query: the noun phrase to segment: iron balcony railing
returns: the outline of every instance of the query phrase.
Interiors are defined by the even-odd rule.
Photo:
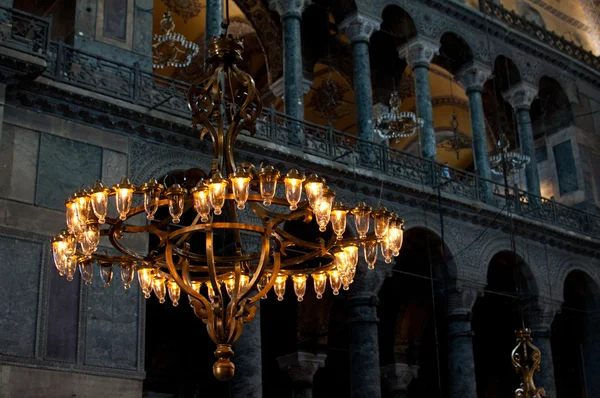
[[[45,58],[50,43],[51,19],[41,18],[15,9],[0,7],[0,44],[13,49]]]

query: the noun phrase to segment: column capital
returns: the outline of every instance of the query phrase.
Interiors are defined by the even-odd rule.
[[[523,315],[525,322],[525,326],[536,332],[549,332],[554,318],[561,310],[562,302],[546,297],[534,297],[526,303],[523,311]]]
[[[382,20],[359,12],[355,12],[344,19],[340,25],[340,29],[348,38],[352,43],[359,42],[369,42],[371,36],[375,31],[379,29]]]
[[[280,369],[287,371],[288,374],[294,384],[299,384],[308,386],[312,385],[314,376],[318,370],[324,366],[327,355],[323,353],[317,353],[317,354],[301,351],[292,353],[277,358]]]
[[[369,302],[373,305],[377,305],[377,295],[387,277],[391,276],[391,264],[386,264],[379,261],[376,264],[374,269],[368,269],[367,267],[361,260],[357,267],[357,271],[354,279],[354,283],[350,286],[348,298],[351,302],[365,304]]]
[[[418,376],[419,365],[411,365],[404,363],[397,363],[399,362],[381,367],[382,378],[393,396],[397,392],[406,391],[412,380]]]
[[[448,316],[452,316],[461,315],[465,316],[471,313],[473,306],[478,298],[483,296],[484,292],[485,284],[470,281],[466,281],[459,279],[455,279],[449,283],[447,295],[448,305]]]
[[[281,77],[269,85],[270,90],[276,98],[280,98],[284,96],[285,90],[285,81],[284,77]],[[302,86],[303,94],[307,94],[310,90],[313,84],[312,80],[304,78],[302,82]]]
[[[538,88],[531,84],[524,82],[519,82],[511,87],[506,91],[502,94],[505,100],[516,110],[520,109],[524,109],[529,110],[533,101],[537,96],[538,92]]]
[[[398,47],[398,51],[400,58],[404,58],[413,70],[416,66],[423,66],[428,67],[432,59],[438,52],[440,47],[439,43],[424,37],[417,37],[412,39],[407,43]]]
[[[455,79],[460,81],[463,85],[467,93],[467,94],[474,91],[482,91],[485,83],[491,76],[492,72],[490,67],[478,61],[474,61],[462,67],[455,76]]]
[[[307,6],[311,4],[312,0],[269,0],[269,7],[280,15],[282,19],[288,17],[293,17],[301,19],[303,13]]]

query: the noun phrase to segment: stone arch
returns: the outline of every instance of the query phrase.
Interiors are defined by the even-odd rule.
[[[559,82],[553,78],[544,74],[539,80],[538,85],[538,96],[533,102],[531,108],[531,115],[534,137],[543,134],[550,135],[573,124],[574,122],[574,117],[569,97]]]
[[[441,34],[439,38],[440,46],[439,52],[432,60],[432,62],[440,66],[454,75],[465,65],[474,60],[474,57],[472,48],[462,36],[451,29],[445,29]]]
[[[600,276],[593,272],[594,268],[590,265],[584,262],[579,259],[570,257],[564,260],[559,266],[556,272],[553,282],[553,295],[555,295],[557,301],[564,302],[564,288],[567,277],[574,271],[580,271],[586,274],[600,289]]]

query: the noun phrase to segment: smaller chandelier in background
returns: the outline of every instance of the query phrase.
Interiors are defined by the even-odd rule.
[[[497,141],[496,153],[489,158],[491,170],[495,175],[503,175],[504,171],[503,160],[506,164],[505,167],[508,174],[520,171],[530,162],[530,157],[526,155],[510,150],[510,144],[506,136],[502,133],[501,139]]]
[[[159,69],[165,68],[170,66],[178,68],[183,68],[189,66],[192,60],[199,52],[199,48],[197,44],[186,40],[183,35],[175,32],[175,24],[169,11],[166,11],[161,21],[161,28],[162,34],[153,36],[153,67]]]
[[[405,112],[401,111],[401,101],[397,92],[393,92],[389,100],[390,110],[387,112],[383,112],[376,120],[374,130],[381,138],[398,140],[404,138],[414,135],[418,128],[423,127],[423,120],[419,118],[412,112]]]
[[[449,152],[455,152],[457,160],[461,159],[460,158],[460,152],[465,149],[469,149],[472,148],[472,140],[466,137],[458,131],[459,123],[456,114],[453,113],[451,117],[451,125],[453,132],[452,136],[446,139],[438,145]]]

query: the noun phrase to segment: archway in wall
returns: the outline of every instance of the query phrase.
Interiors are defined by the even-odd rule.
[[[564,287],[564,301],[559,314],[557,314],[552,325],[552,334],[551,339],[557,395],[558,398],[585,398],[598,396],[600,392],[600,383],[598,379],[598,371],[600,367],[600,335],[599,331],[600,299],[600,288],[584,271],[571,271],[565,280]]]
[[[518,387],[520,382],[512,364],[510,355],[515,345],[515,331],[522,327],[522,309],[525,298],[537,295],[537,286],[528,265],[521,258],[510,251],[502,251],[494,256],[489,264],[488,275],[488,283],[484,296],[478,299],[474,306],[472,324],[474,334],[473,341],[478,398],[490,398],[514,396],[514,392]]]
[[[539,138],[545,135],[551,135],[573,124],[574,120],[573,113],[569,99],[561,85],[555,80],[544,75],[539,82],[539,89],[538,96],[533,102],[531,108],[531,118],[534,138]]]
[[[379,294],[380,304],[378,315],[380,320],[379,335],[380,360],[382,368],[382,397],[405,396],[409,398],[426,397],[441,397],[447,395],[447,351],[445,315],[447,303],[444,293],[447,279],[455,275],[451,253],[436,234],[424,228],[412,228],[405,233],[403,247],[399,255],[395,260],[392,276],[386,280]],[[393,375],[397,368],[412,374],[407,385],[398,384]]]

